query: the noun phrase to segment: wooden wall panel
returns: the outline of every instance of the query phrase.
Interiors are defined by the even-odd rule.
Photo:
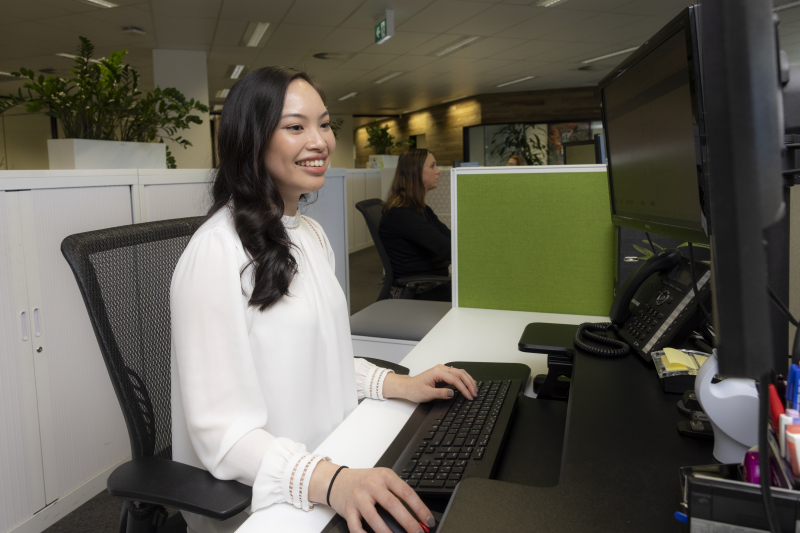
[[[451,103],[433,107],[396,118],[380,121],[381,125],[390,125],[390,133],[399,141],[415,135],[425,134],[428,147],[434,154],[439,165],[452,165],[454,160],[463,158],[463,128],[481,124],[498,124],[514,122],[550,122],[583,119],[598,119],[602,116],[598,87],[586,87],[554,90],[488,94],[479,95]],[[365,168],[370,154],[374,154],[373,149],[367,147],[366,126],[356,128],[355,137],[358,168]]]

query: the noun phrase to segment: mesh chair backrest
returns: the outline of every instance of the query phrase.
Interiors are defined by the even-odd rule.
[[[356,203],[356,207],[363,215],[384,268],[385,274],[385,280],[379,296],[378,301],[388,298],[394,277],[390,259],[380,239],[379,232],[380,224],[382,216],[383,204],[382,200],[376,198],[364,200]]]
[[[69,236],[62,242],[61,249],[75,276],[127,425],[133,458],[154,456],[171,459],[171,424],[170,323],[169,288],[175,267],[191,236],[206,218],[196,217],[111,228]]]

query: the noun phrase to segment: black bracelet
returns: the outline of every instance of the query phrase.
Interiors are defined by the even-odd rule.
[[[331,490],[334,482],[336,478],[341,471],[341,470],[349,467],[345,466],[340,466],[333,476],[330,482],[329,488],[327,492],[327,498],[326,496],[327,504],[329,507],[331,506],[330,501]]]

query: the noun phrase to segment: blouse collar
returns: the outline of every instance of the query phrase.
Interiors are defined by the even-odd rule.
[[[301,217],[299,212],[294,216],[282,216],[281,220],[286,229],[295,229],[299,226]]]

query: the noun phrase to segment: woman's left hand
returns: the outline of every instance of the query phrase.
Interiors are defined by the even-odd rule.
[[[439,365],[432,368],[413,377],[399,375],[392,373],[386,376],[383,386],[383,396],[387,398],[398,397],[421,403],[437,399],[446,399],[453,396],[453,391],[448,388],[436,388],[436,384],[442,382],[452,385],[471,401],[477,394],[477,383],[465,370]]]

